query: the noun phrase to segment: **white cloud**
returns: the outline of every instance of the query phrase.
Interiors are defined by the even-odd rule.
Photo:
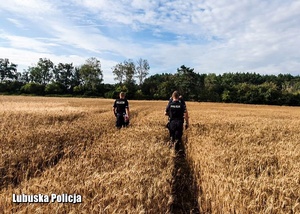
[[[19,36],[16,36],[2,33],[1,35],[0,33],[0,38],[7,40],[11,47],[21,49],[25,49],[34,51],[39,52],[49,52],[49,47],[60,46],[53,42],[45,42],[41,41],[42,39],[35,38],[31,38]]]
[[[0,35],[2,48],[12,49],[15,57],[25,51],[30,52],[34,62],[44,54],[51,59],[72,59],[72,55],[79,56],[75,60],[84,59],[93,56],[99,58],[106,73],[111,80],[111,67],[119,62],[130,58],[134,60],[141,58],[148,59],[152,72],[175,72],[177,68],[183,64],[200,72],[213,72],[217,73],[243,71],[257,71],[261,73],[274,72],[288,72],[296,74],[299,70],[299,62],[298,51],[300,47],[300,1],[286,0],[261,1],[257,0],[249,1],[242,1],[234,0],[229,3],[222,0],[209,1],[205,0],[198,1],[190,0],[157,0],[102,0],[96,1],[92,0],[52,1],[48,0],[8,1],[0,0],[0,17],[14,24],[20,30],[8,33],[5,28],[0,27]],[[22,56],[13,58],[20,61]],[[39,35],[35,35],[34,31],[38,31]],[[29,29],[24,33],[24,28]]]
[[[45,19],[44,18],[50,15],[55,14],[56,9],[55,4],[52,4],[46,1],[34,0],[25,0],[21,1],[17,0],[9,0],[11,1],[0,0],[0,11],[8,12],[9,16],[14,16],[16,17],[15,21],[16,19],[20,19],[23,21],[27,19],[28,20],[33,20],[36,22],[41,22]]]
[[[20,20],[15,19],[11,18],[7,18],[8,21],[12,23],[18,28],[25,28],[25,27],[20,21]]]
[[[59,55],[48,53],[36,52],[34,51],[24,50],[13,48],[6,48],[0,47],[0,51],[1,53],[5,53],[5,57],[1,57],[3,58],[7,58],[12,62],[18,64],[18,71],[20,72],[32,65],[36,64],[38,62],[39,58],[47,58],[57,64],[61,62],[62,63],[72,63],[75,65],[80,65],[84,63],[87,58],[83,57],[84,56],[72,55],[67,55],[69,56],[63,55]]]

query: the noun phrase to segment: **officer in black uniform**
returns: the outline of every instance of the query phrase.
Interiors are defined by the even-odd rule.
[[[169,102],[168,107],[167,105],[165,115],[168,115],[170,120],[168,129],[170,134],[171,142],[173,145],[176,141],[177,142],[181,143],[183,132],[183,130],[184,118],[186,122],[186,128],[188,128],[189,120],[187,113],[186,107],[183,103],[179,101],[179,95],[177,91],[174,91],[172,95],[172,102]]]
[[[186,109],[186,112],[188,118],[188,112],[186,106],[186,104],[182,96],[183,95],[179,95],[179,97],[178,101],[184,105]],[[166,123],[166,128],[170,129],[169,128],[170,122],[170,117],[167,124]],[[168,105],[172,102],[173,102],[173,100],[172,95],[169,100]],[[179,92],[177,91],[173,91],[175,92],[179,94]]]
[[[116,127],[119,129],[123,127],[127,127],[129,124],[129,105],[128,101],[125,97],[125,93],[124,92],[120,92],[119,97],[119,99],[116,99],[113,106],[113,110],[114,114],[116,117]]]

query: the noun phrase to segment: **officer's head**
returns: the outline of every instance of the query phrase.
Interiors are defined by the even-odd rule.
[[[122,99],[126,98],[125,97],[125,92],[120,92],[119,97]]]
[[[178,91],[174,91],[172,95],[173,100],[178,100],[179,99],[179,95]]]

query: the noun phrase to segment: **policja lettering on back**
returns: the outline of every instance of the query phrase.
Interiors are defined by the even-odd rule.
[[[170,108],[181,108],[181,105],[170,105]]]
[[[124,105],[125,103],[125,101],[118,100],[117,99],[116,104],[120,105]]]

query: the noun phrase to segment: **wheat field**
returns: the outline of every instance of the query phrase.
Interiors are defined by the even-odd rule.
[[[217,213],[300,213],[300,107],[265,106],[187,102],[190,118],[190,126],[184,133],[183,139],[185,154],[178,156],[174,150],[168,146],[168,132],[165,126],[167,119],[163,114],[167,101],[129,101],[131,113],[130,128],[115,130],[112,110],[113,100],[106,99],[0,96],[0,155],[0,213]],[[48,202],[40,203],[13,202],[14,195],[30,195],[75,194],[81,196],[81,201],[77,203]]]

